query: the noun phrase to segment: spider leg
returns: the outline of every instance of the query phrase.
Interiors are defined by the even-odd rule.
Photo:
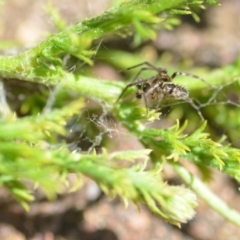
[[[161,71],[166,71],[166,70],[161,68],[157,69],[158,70],[148,67],[144,67],[142,68],[141,68],[135,76],[132,81],[134,82],[138,80],[138,78],[141,74],[143,71],[150,70],[157,71],[159,73]]]
[[[157,83],[147,91],[145,95],[147,96],[153,92],[154,90],[160,86],[161,82],[159,82]]]
[[[138,92],[139,96],[140,94],[143,99],[146,110],[146,114],[148,115],[148,107],[146,95],[144,91],[143,90],[139,90]]]
[[[142,62],[142,63],[135,65],[124,70],[120,71],[120,72],[129,70],[142,66],[146,65],[148,67],[143,67],[139,70],[135,76],[132,81],[135,82],[143,71],[150,70],[156,71],[159,74],[164,71],[165,72],[167,71],[163,68],[157,68],[148,62]]]
[[[147,99],[144,93],[144,91],[142,95],[143,95],[143,98],[146,110],[146,114],[148,115],[148,110]]]
[[[153,97],[148,95],[154,93],[154,92],[161,84],[161,82],[157,82],[156,84],[145,92],[143,92],[144,100],[146,108],[147,109],[151,108],[157,110],[156,106],[156,102],[158,102],[157,106],[158,104],[158,107],[163,98],[164,97],[162,92],[158,92],[157,96]],[[148,104],[147,99],[149,99],[151,104],[149,107],[149,102]],[[153,102],[150,101],[152,100]],[[158,98],[155,98],[156,97]],[[148,111],[147,112],[148,114]]]
[[[146,61],[144,62],[143,62],[139,64],[133,66],[126,69],[127,70],[133,69],[138,67],[146,65],[147,67],[148,65],[148,68],[158,71],[158,68],[157,68],[153,65]]]
[[[165,71],[166,73],[166,69],[162,68],[158,68],[153,65],[150,63],[146,61],[144,62],[143,62],[139,64],[133,66],[121,71],[120,72],[133,69],[141,66],[145,66],[144,65],[148,67],[147,69],[152,70],[150,69],[157,71],[158,73],[162,71]]]
[[[205,122],[205,120],[201,112],[199,107],[195,104],[191,98],[186,98],[186,100],[197,112],[197,113],[203,122],[204,120]]]
[[[148,79],[143,79],[145,80],[141,80],[139,81],[133,82],[127,85],[122,91],[120,95],[116,101],[115,103],[115,105],[127,90],[129,88],[133,86],[137,86],[136,85],[144,83],[148,81]]]
[[[155,69],[144,67],[145,68],[141,68],[135,76],[132,81],[135,82],[143,71],[150,70],[155,70]]]
[[[174,72],[171,77],[171,81],[172,80],[177,76],[181,75],[182,76],[186,76],[198,79],[200,80],[212,88],[214,88],[216,87],[211,84],[207,82],[207,81],[200,77],[199,76],[187,73],[180,72],[176,71],[178,72]]]

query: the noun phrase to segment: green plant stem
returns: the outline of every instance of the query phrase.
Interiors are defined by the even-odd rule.
[[[58,79],[62,77],[63,73],[61,58],[61,54],[65,54],[68,53],[90,64],[93,62],[89,59],[93,53],[87,50],[91,45],[91,41],[102,38],[111,33],[117,33],[123,30],[127,31],[129,26],[134,26],[139,34],[144,38],[154,38],[154,31],[150,31],[150,26],[164,20],[155,15],[165,11],[169,11],[172,9],[184,9],[185,14],[191,13],[189,10],[190,5],[197,6],[201,5],[205,1],[188,0],[186,3],[186,0],[131,0],[123,3],[119,6],[111,9],[93,18],[86,20],[59,33],[55,34],[35,47],[16,56],[0,56],[0,76],[6,78],[14,78],[27,80],[32,79],[44,79],[45,83],[57,84]]]
[[[217,212],[222,216],[234,224],[240,227],[240,213],[237,211],[231,208],[223,201],[216,195],[207,188],[205,184],[204,184],[196,177],[188,172],[185,168],[178,164],[173,164],[173,166],[178,175],[205,201]]]
[[[98,100],[103,101],[107,104],[108,103],[112,103],[116,101],[116,97],[120,94],[122,85],[124,84],[122,82],[112,81],[103,80],[77,75],[73,75],[75,74],[67,73],[69,74],[65,74],[64,80],[58,83],[62,86],[63,91],[67,89],[70,90],[74,90],[84,95]]]

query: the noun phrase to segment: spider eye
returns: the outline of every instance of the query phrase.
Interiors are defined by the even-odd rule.
[[[148,83],[144,83],[143,87],[143,91],[146,92],[147,92],[148,89],[151,88],[150,84]]]
[[[138,89],[141,89],[142,85],[142,84],[139,83],[136,85]]]

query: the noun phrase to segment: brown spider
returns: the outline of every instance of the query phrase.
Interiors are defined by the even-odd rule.
[[[164,99],[174,99],[183,100],[189,102],[197,111],[201,119],[204,120],[204,119],[199,109],[194,103],[190,97],[189,99],[189,94],[187,90],[183,87],[172,82],[175,77],[179,75],[186,76],[199,79],[204,82],[208,85],[212,87],[212,85],[208,83],[203,79],[195,75],[190,74],[181,72],[174,72],[171,77],[167,73],[166,69],[158,68],[147,62],[142,63],[138,64],[126,69],[128,70],[145,65],[147,67],[142,67],[136,75],[132,83],[128,84],[123,90],[116,102],[118,102],[128,88],[136,85],[138,89],[136,93],[136,98],[143,99],[147,110],[150,108],[156,108],[152,106],[154,106],[156,102],[158,103]],[[156,75],[146,79],[141,80],[137,80],[140,74],[146,70],[152,70],[157,72]]]

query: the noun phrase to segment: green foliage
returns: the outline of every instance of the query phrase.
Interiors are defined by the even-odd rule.
[[[68,173],[76,173],[80,180],[83,174],[96,181],[105,193],[112,197],[119,194],[126,203],[130,200],[137,204],[144,203],[157,215],[167,221],[178,226],[192,218],[197,204],[195,192],[201,195],[193,185],[193,191],[182,186],[170,186],[161,178],[161,171],[165,163],[170,164],[183,179],[191,186],[191,181],[185,176],[189,176],[187,170],[180,171],[179,159],[184,159],[203,166],[202,169],[215,168],[226,173],[239,181],[240,177],[239,165],[240,153],[238,149],[213,141],[210,136],[210,131],[205,130],[207,122],[201,123],[188,120],[193,129],[192,134],[185,130],[188,125],[187,120],[181,127],[179,121],[171,128],[147,128],[143,122],[147,118],[145,109],[137,106],[134,101],[114,103],[125,84],[113,81],[102,81],[98,79],[67,72],[63,63],[64,55],[69,54],[90,65],[94,64],[92,58],[95,53],[90,47],[93,41],[100,39],[110,34],[133,34],[134,28],[134,44],[138,44],[147,39],[154,39],[156,27],[170,28],[180,21],[168,14],[192,14],[191,8],[203,8],[203,3],[218,4],[213,0],[204,1],[188,0],[134,0],[124,2],[96,17],[84,21],[74,26],[66,28],[64,23],[52,6],[48,6],[48,10],[52,15],[57,27],[63,31],[53,35],[37,46],[16,56],[6,57],[0,57],[0,76],[6,79],[14,78],[56,86],[60,89],[56,97],[56,101],[64,102],[64,106],[42,114],[17,119],[14,115],[1,112],[0,133],[0,159],[1,163],[0,172],[0,181],[24,207],[28,209],[28,203],[34,199],[33,192],[36,187],[41,188],[49,198],[54,198],[68,182]],[[67,121],[73,116],[83,112],[83,107],[88,107],[81,98],[67,105],[67,101],[63,101],[62,96],[70,90],[104,104],[104,108],[111,112],[113,116],[133,134],[137,136],[146,149],[136,151],[110,152],[104,150],[101,154],[72,151],[68,150],[66,143],[59,138],[67,133],[65,126]],[[229,78],[234,79],[240,75],[238,63],[206,74],[205,78],[208,82],[217,86],[223,86]],[[111,62],[111,55],[107,58],[109,63],[118,68],[125,68],[140,62],[139,58],[128,53],[113,51],[109,54],[114,55],[116,60]],[[193,81],[185,85],[198,96],[199,92],[206,87],[202,82]],[[236,122],[229,124],[229,132],[240,124]],[[152,169],[146,168],[146,164],[149,160],[149,153],[152,161]],[[149,112],[149,119],[154,120],[157,113]],[[211,112],[206,111],[213,120],[217,119],[219,115],[211,116]],[[74,186],[69,186],[70,191],[75,189],[79,186],[79,182]],[[128,168],[122,163],[122,159],[129,162]],[[226,214],[227,209],[223,215],[231,221],[232,217]],[[99,54],[107,55],[104,50],[100,50]],[[210,196],[210,200],[217,202],[216,198]],[[166,19],[161,18],[161,13],[165,13]],[[142,159],[141,163],[136,163],[136,159]],[[223,111],[228,115],[226,106]],[[80,114],[80,121],[85,121]]]

